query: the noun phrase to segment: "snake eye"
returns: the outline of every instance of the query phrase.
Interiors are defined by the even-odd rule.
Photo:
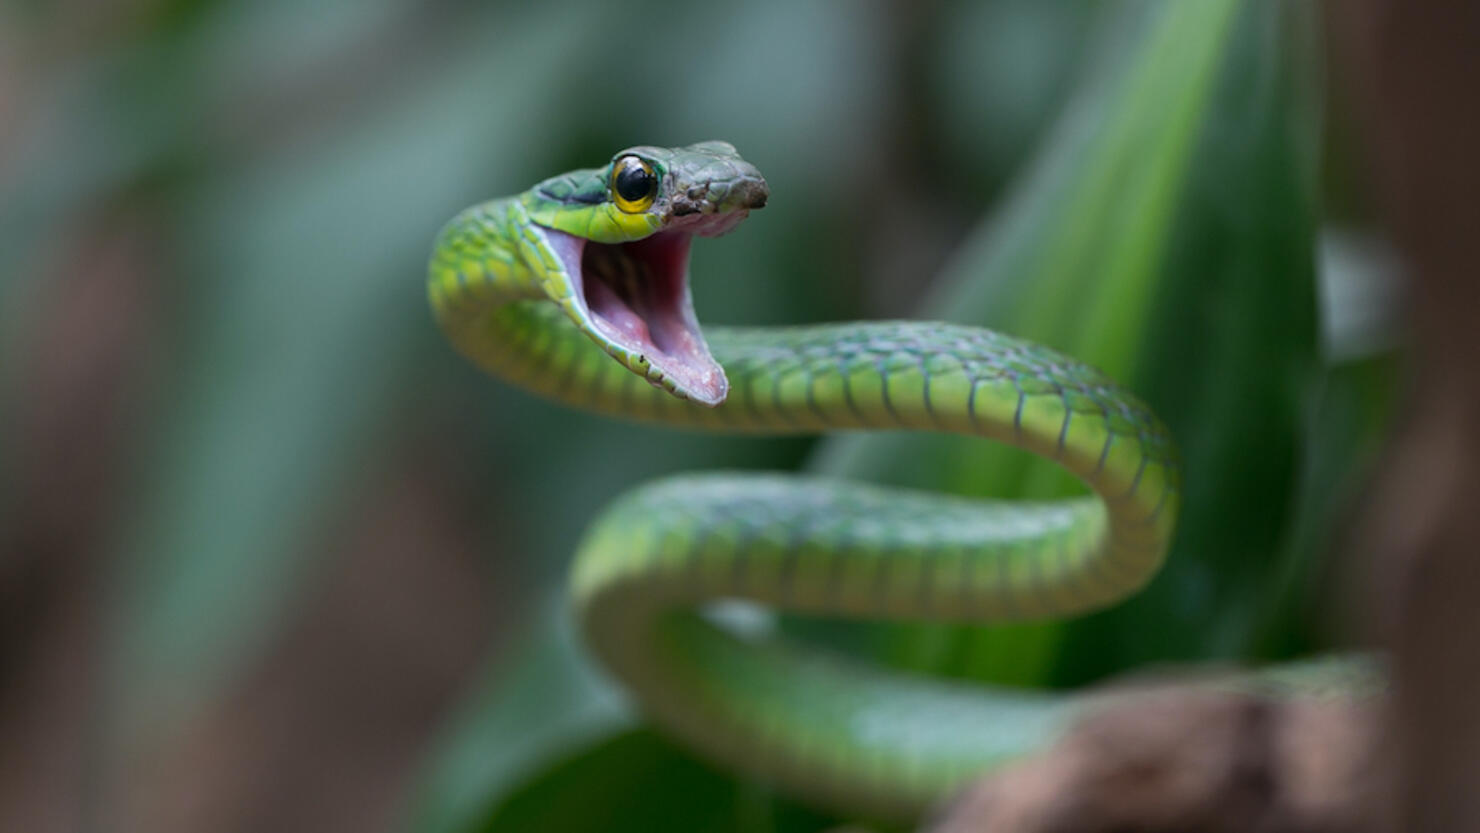
[[[651,206],[656,198],[658,187],[658,180],[650,164],[637,156],[623,156],[613,164],[610,187],[617,207],[625,213],[637,213],[645,210]]]

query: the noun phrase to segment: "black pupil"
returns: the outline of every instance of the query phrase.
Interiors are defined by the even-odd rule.
[[[630,160],[622,163],[615,180],[615,189],[618,195],[623,199],[630,202],[640,201],[649,195],[654,181],[652,175],[639,162]]]

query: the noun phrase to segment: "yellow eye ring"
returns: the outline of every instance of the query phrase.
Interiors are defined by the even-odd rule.
[[[658,179],[651,165],[646,161],[636,156],[622,156],[613,164],[610,183],[610,191],[614,202],[619,209],[625,213],[639,213],[649,208],[655,201],[658,190]]]

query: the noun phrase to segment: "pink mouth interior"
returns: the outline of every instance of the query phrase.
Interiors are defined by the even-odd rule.
[[[707,405],[718,405],[727,395],[727,382],[722,369],[711,357],[697,325],[687,287],[690,233],[660,232],[642,240],[618,244],[601,244],[552,232],[566,238],[558,248],[568,268],[578,255],[577,288],[599,334],[643,357],[676,386],[682,395]]]

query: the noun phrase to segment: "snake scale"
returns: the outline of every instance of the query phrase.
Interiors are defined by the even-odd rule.
[[[722,432],[785,434],[870,429],[941,431],[990,438],[1052,461],[1078,477],[1092,494],[1053,502],[980,501],[808,476],[727,472],[677,476],[637,488],[614,502],[590,528],[577,556],[569,589],[584,640],[659,726],[705,756],[818,803],[886,817],[913,818],[973,776],[1040,748],[1085,702],[1076,698],[894,674],[755,630],[727,627],[707,610],[708,602],[739,599],[806,615],[884,620],[1017,621],[1061,617],[1108,607],[1144,585],[1163,562],[1178,514],[1181,476],[1176,447],[1164,426],[1143,403],[1092,368],[1043,346],[983,329],[940,323],[888,321],[773,328],[699,328],[689,295],[688,254],[693,237],[723,235],[768,199],[766,180],[726,142],[705,142],[682,148],[634,147],[620,151],[605,166],[555,176],[520,195],[473,206],[452,219],[438,237],[429,266],[428,294],[439,324],[459,351],[492,374],[572,406],[619,417]]]

